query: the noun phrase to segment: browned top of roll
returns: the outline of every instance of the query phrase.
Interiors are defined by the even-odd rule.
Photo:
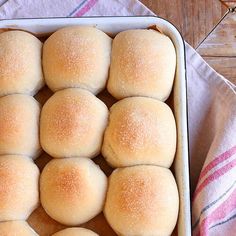
[[[177,187],[171,171],[165,168],[154,166],[140,165],[138,166],[116,169],[109,178],[109,184],[104,211],[106,218],[114,230],[120,235],[128,235],[132,236],[139,235],[170,235],[175,226],[178,214],[178,209],[179,203]]]
[[[140,29],[130,30],[119,32],[113,41],[112,50],[112,57],[109,78],[107,87],[109,92],[117,99],[121,99],[125,97],[136,96],[140,96],[153,97],[163,101],[166,100],[170,93],[172,88],[174,78],[176,62],[176,58],[175,49],[172,42],[169,37],[154,30]]]

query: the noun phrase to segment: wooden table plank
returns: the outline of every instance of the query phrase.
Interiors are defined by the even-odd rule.
[[[198,52],[203,56],[229,56],[231,57],[236,56],[236,13],[228,13],[227,15],[220,23],[211,33],[201,44],[197,49]]]
[[[231,8],[235,8],[236,6],[236,0],[219,0],[227,6],[227,7]]]
[[[197,47],[201,41],[205,38],[215,25],[220,21],[222,17],[229,9],[219,1],[221,0],[200,0],[196,1],[174,0],[141,0],[142,3],[152,10],[155,14],[168,20],[174,24],[180,31],[187,42],[194,47]]]
[[[210,66],[212,66],[215,70],[233,83],[236,84],[236,57],[204,57],[204,58]]]

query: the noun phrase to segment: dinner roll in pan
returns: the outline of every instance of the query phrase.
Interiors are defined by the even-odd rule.
[[[126,98],[114,104],[110,109],[109,123],[105,131],[103,144],[102,153],[108,163],[114,167],[122,167],[140,164],[148,164],[159,165],[165,167],[170,167],[174,158],[176,147],[176,128],[174,116],[170,108],[164,103],[155,99],[143,97],[133,97],[129,98]]]
[[[0,34],[0,96],[17,93],[22,93],[31,95],[35,95],[39,89],[43,88],[44,82],[41,63],[41,54],[42,44],[39,39],[32,35],[26,32],[14,30],[10,31],[4,32]]]
[[[38,236],[38,234],[26,223],[28,222],[22,221],[9,221],[7,222],[0,222],[0,235],[3,236]]]
[[[39,201],[39,192],[38,188],[39,176],[39,171],[37,167],[32,160],[24,156],[10,155],[2,155],[0,158],[0,221],[21,220],[26,220],[28,217],[38,205]]]
[[[43,149],[52,156],[58,158],[71,157],[75,157],[79,156],[91,158],[95,156],[100,152],[104,131],[107,124],[108,114],[108,109],[104,103],[87,90],[72,88],[74,89],[67,89],[56,92],[45,104],[42,109],[40,124],[40,140]]]
[[[58,232],[52,235],[53,236],[97,236],[99,235],[90,230],[83,228],[77,228],[73,227],[75,228],[68,228],[64,230]]]
[[[116,169],[109,178],[108,190],[104,210],[105,217],[111,226],[118,235],[124,235],[133,236],[140,235],[145,236],[156,235],[171,235],[177,221],[179,201],[178,192],[174,177],[169,169],[156,166],[146,165],[140,165],[138,166]]]
[[[121,99],[125,97],[136,96],[144,96],[156,98],[163,101],[167,99],[172,89],[175,72],[176,60],[176,55],[174,46],[169,37],[155,30],[139,29],[134,30],[129,30],[118,33],[113,41],[110,73],[107,87],[109,92],[117,99]]]
[[[41,109],[39,103],[32,97],[28,95],[18,94],[14,94],[6,96],[0,98],[0,155],[10,154],[25,155],[30,157],[34,159],[40,155],[41,151],[41,147],[39,141],[39,118]]]
[[[46,82],[50,89],[54,91],[71,87],[77,87],[86,89],[95,94],[96,94],[105,88],[110,62],[110,56],[112,39],[103,32],[93,27],[79,26],[72,26],[70,27],[66,27],[59,30],[52,34],[46,41],[43,48],[43,68]]]
[[[40,189],[41,203],[47,214],[60,223],[73,226],[86,222],[101,212],[103,207],[107,188],[107,178],[100,168],[91,160],[87,158],[66,158],[64,159],[53,159],[44,167],[40,180]]]

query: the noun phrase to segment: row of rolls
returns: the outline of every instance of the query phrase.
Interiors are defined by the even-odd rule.
[[[71,227],[54,235],[60,236],[85,235],[97,235],[93,232],[82,228],[74,227],[88,221],[103,211],[109,224],[118,235],[170,235],[174,228],[177,220],[179,203],[178,190],[173,176],[169,168],[173,162],[176,148],[176,127],[174,115],[168,105],[163,102],[168,98],[172,88],[175,70],[176,59],[174,46],[168,37],[154,30],[130,30],[119,33],[113,41],[107,34],[93,27],[72,26],[61,29],[52,34],[43,44],[31,34],[21,31],[11,31],[0,34],[0,61],[0,121],[0,233],[13,229],[23,233],[17,235],[38,235],[24,222],[40,202],[45,211],[50,217],[64,225]],[[54,93],[42,107],[33,96],[43,87],[45,82]],[[91,159],[101,154],[114,170],[108,178],[100,168]],[[96,95],[106,88],[113,97],[119,100],[109,109]],[[33,161],[40,156],[42,149],[53,158],[44,168],[41,174]]]

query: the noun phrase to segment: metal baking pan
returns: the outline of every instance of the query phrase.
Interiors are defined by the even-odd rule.
[[[187,236],[191,235],[191,224],[190,201],[189,172],[188,138],[187,119],[186,75],[185,66],[185,53],[183,40],[179,32],[172,24],[165,20],[157,17],[149,16],[139,17],[95,17],[73,18],[55,18],[33,19],[0,20],[0,29],[19,29],[28,31],[38,36],[43,36],[55,31],[60,28],[71,25],[88,25],[96,27],[102,30],[112,36],[116,35],[118,32],[130,29],[141,28],[147,28],[157,26],[157,29],[170,37],[175,46],[177,54],[177,65],[173,89],[171,97],[172,109],[176,118],[178,138],[176,155],[174,163],[172,167],[177,183],[180,197],[180,206],[177,227],[177,234],[180,236]]]

